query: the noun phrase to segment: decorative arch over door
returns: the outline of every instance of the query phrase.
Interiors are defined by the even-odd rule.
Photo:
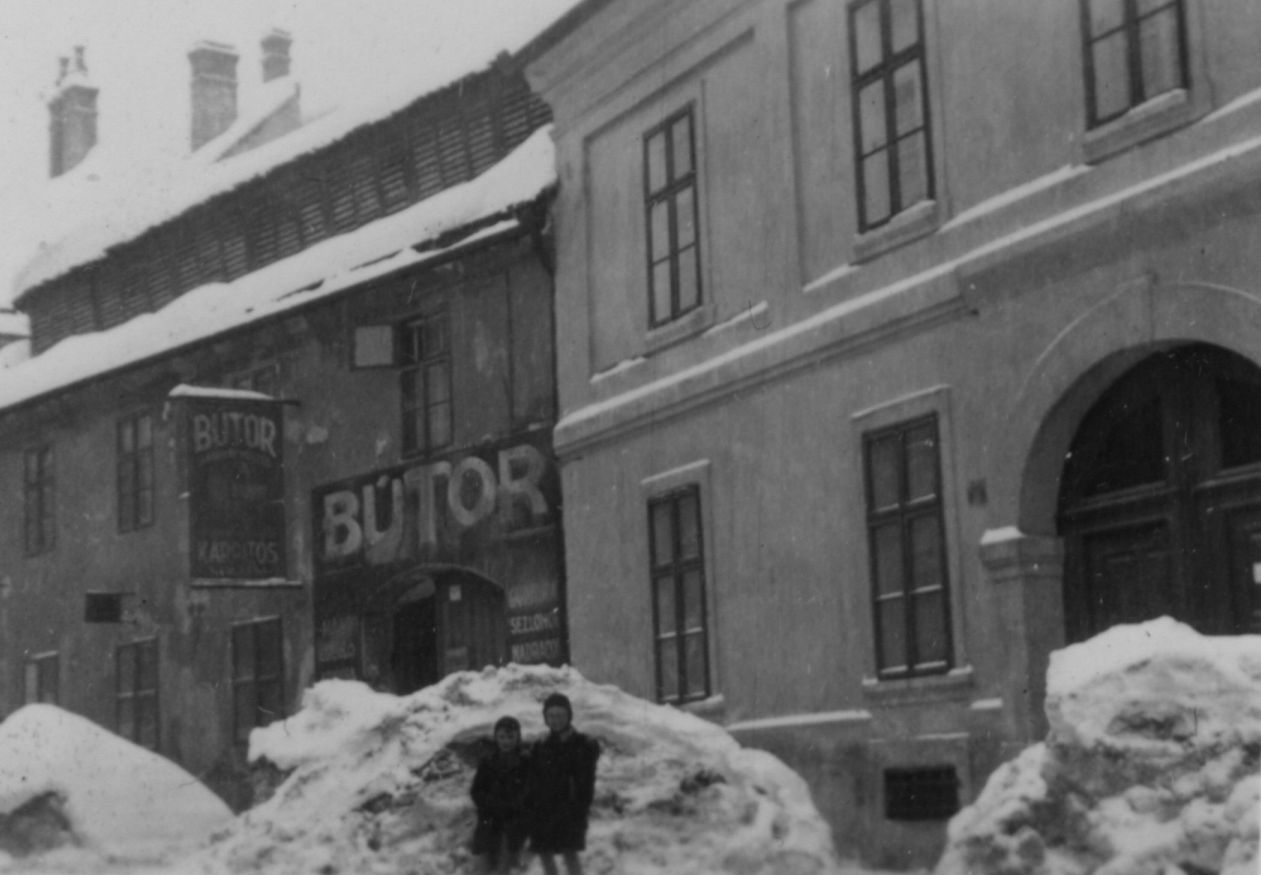
[[[1207,344],[1190,344],[1155,353],[1129,369],[1093,405],[1079,426],[1064,464],[1058,506],[1058,529],[1065,542],[1064,599],[1067,639],[1079,641],[1112,625],[1170,615],[1210,634],[1261,632],[1261,421],[1261,369],[1237,354]]]

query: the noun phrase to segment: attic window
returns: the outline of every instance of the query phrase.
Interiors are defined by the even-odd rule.
[[[884,771],[885,794],[885,817],[890,820],[914,821],[941,820],[949,818],[959,810],[958,781],[955,768],[951,766],[888,769]]]

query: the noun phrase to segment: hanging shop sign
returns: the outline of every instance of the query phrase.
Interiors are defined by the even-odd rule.
[[[193,579],[253,581],[286,578],[283,435],[283,410],[279,401],[210,396],[184,398],[190,502],[190,571]]]

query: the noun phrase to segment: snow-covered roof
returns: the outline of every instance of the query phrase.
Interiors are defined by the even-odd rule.
[[[509,212],[515,207],[532,202],[556,183],[555,158],[550,125],[537,131],[509,155],[477,178],[443,191],[396,214],[318,244],[229,283],[211,283],[188,292],[155,313],[143,314],[107,330],[70,336],[34,358],[0,371],[0,410],[273,315],[293,309],[373,279],[513,230],[518,224]],[[435,247],[438,240],[467,228],[471,233],[443,248]]]
[[[110,247],[126,242],[208,200],[292,160],[335,143],[361,127],[393,115],[424,96],[490,67],[500,55],[518,50],[576,4],[579,0],[532,0],[525,12],[515,0],[466,0],[460,4],[460,15],[453,14],[446,0],[417,0],[417,6],[431,6],[431,14],[416,13],[434,26],[416,30],[416,65],[401,79],[381,82],[377,89],[282,138],[210,166],[194,155],[136,165],[125,143],[100,143],[78,167],[61,177],[5,194],[9,203],[22,217],[23,233],[9,241],[10,251],[32,254],[16,273],[14,296],[103,256]],[[354,58],[346,63],[371,63],[371,59]]]

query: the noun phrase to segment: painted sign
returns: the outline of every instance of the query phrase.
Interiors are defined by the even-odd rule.
[[[475,546],[501,540],[512,532],[548,525],[555,520],[557,500],[556,471],[546,448],[524,441],[496,448],[374,472],[354,479],[314,490],[316,572],[348,567],[382,565],[411,560],[459,562]]]
[[[283,448],[283,414],[281,404],[275,401],[206,396],[184,398],[190,501],[190,572],[194,579],[243,580],[285,579],[286,571]]]

